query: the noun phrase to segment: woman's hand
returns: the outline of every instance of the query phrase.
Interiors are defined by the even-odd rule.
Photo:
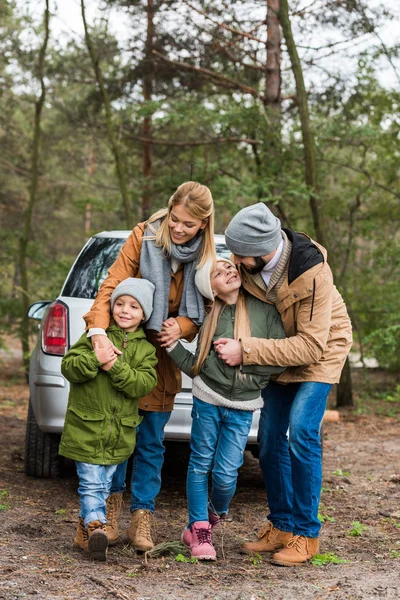
[[[169,346],[180,338],[182,334],[181,328],[176,319],[171,317],[164,321],[160,332],[156,338],[161,347],[167,347]]]
[[[91,338],[93,349],[99,361],[103,364],[110,362],[117,355],[121,354],[120,350],[114,346],[107,336],[103,335],[93,335]]]

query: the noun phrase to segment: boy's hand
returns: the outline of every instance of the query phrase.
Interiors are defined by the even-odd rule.
[[[180,326],[176,319],[171,317],[164,321],[160,332],[156,338],[161,347],[168,347],[180,338],[182,334],[182,331]]]
[[[243,362],[242,355],[242,349],[241,345],[239,341],[228,338],[222,338],[215,341],[214,344],[215,349],[219,357],[229,366],[237,366]]]
[[[102,365],[100,368],[105,371],[109,371],[115,363],[116,362],[118,357],[115,355],[114,354],[114,359]]]
[[[108,347],[111,347],[115,354],[119,355],[123,353],[113,344],[112,343],[106,335],[100,335],[96,334],[92,336],[91,337],[92,345],[95,352],[96,352],[96,347],[99,349],[104,349]],[[102,360],[99,358],[98,356],[99,360]]]
[[[94,351],[98,359],[102,364],[102,366],[117,358],[117,356],[114,350],[113,344],[108,340],[110,343],[104,347],[99,346],[97,341],[93,340],[92,342]],[[104,335],[99,337],[105,337]]]

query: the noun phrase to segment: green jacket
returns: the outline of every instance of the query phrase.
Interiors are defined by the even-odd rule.
[[[139,399],[152,391],[157,382],[155,366],[157,362],[154,348],[146,339],[143,329],[127,333],[114,324],[107,329],[108,339],[123,352],[108,373],[100,368],[101,364],[92,348],[92,343],[85,332],[62,359],[61,372],[71,385],[64,428],[59,449],[60,454],[74,460],[94,464],[119,464],[129,457],[134,450],[136,437],[136,428],[142,419],[138,414]]]
[[[232,401],[247,401],[255,399],[259,396],[260,390],[268,384],[270,375],[280,373],[285,369],[283,367],[260,365],[241,365],[237,367],[231,367],[219,358],[212,343],[209,354],[204,362],[199,376],[208,387],[225,398]],[[251,337],[281,339],[286,338],[279,313],[273,305],[267,304],[250,295],[246,295],[247,305],[251,327]],[[234,324],[236,305],[226,305],[221,313],[213,339],[214,341],[220,338],[234,338]],[[168,354],[184,373],[190,376],[196,357],[180,343]]]

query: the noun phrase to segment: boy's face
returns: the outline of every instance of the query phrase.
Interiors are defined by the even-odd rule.
[[[113,310],[113,317],[118,326],[128,332],[132,332],[136,330],[138,326],[144,318],[144,314],[140,304],[134,297],[127,295],[122,295],[116,299]]]

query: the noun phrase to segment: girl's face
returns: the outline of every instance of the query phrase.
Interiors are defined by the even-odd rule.
[[[168,226],[172,242],[177,245],[181,245],[190,241],[197,233],[200,229],[204,229],[207,225],[207,221],[192,217],[182,204],[172,207],[168,220]]]
[[[138,326],[144,318],[143,310],[139,302],[134,297],[127,295],[122,295],[116,299],[113,310],[113,318],[120,328],[128,332],[136,331]]]
[[[241,280],[237,269],[229,263],[224,261],[217,261],[216,268],[211,274],[211,287],[215,296],[225,297],[227,295],[239,289],[241,285]]]

